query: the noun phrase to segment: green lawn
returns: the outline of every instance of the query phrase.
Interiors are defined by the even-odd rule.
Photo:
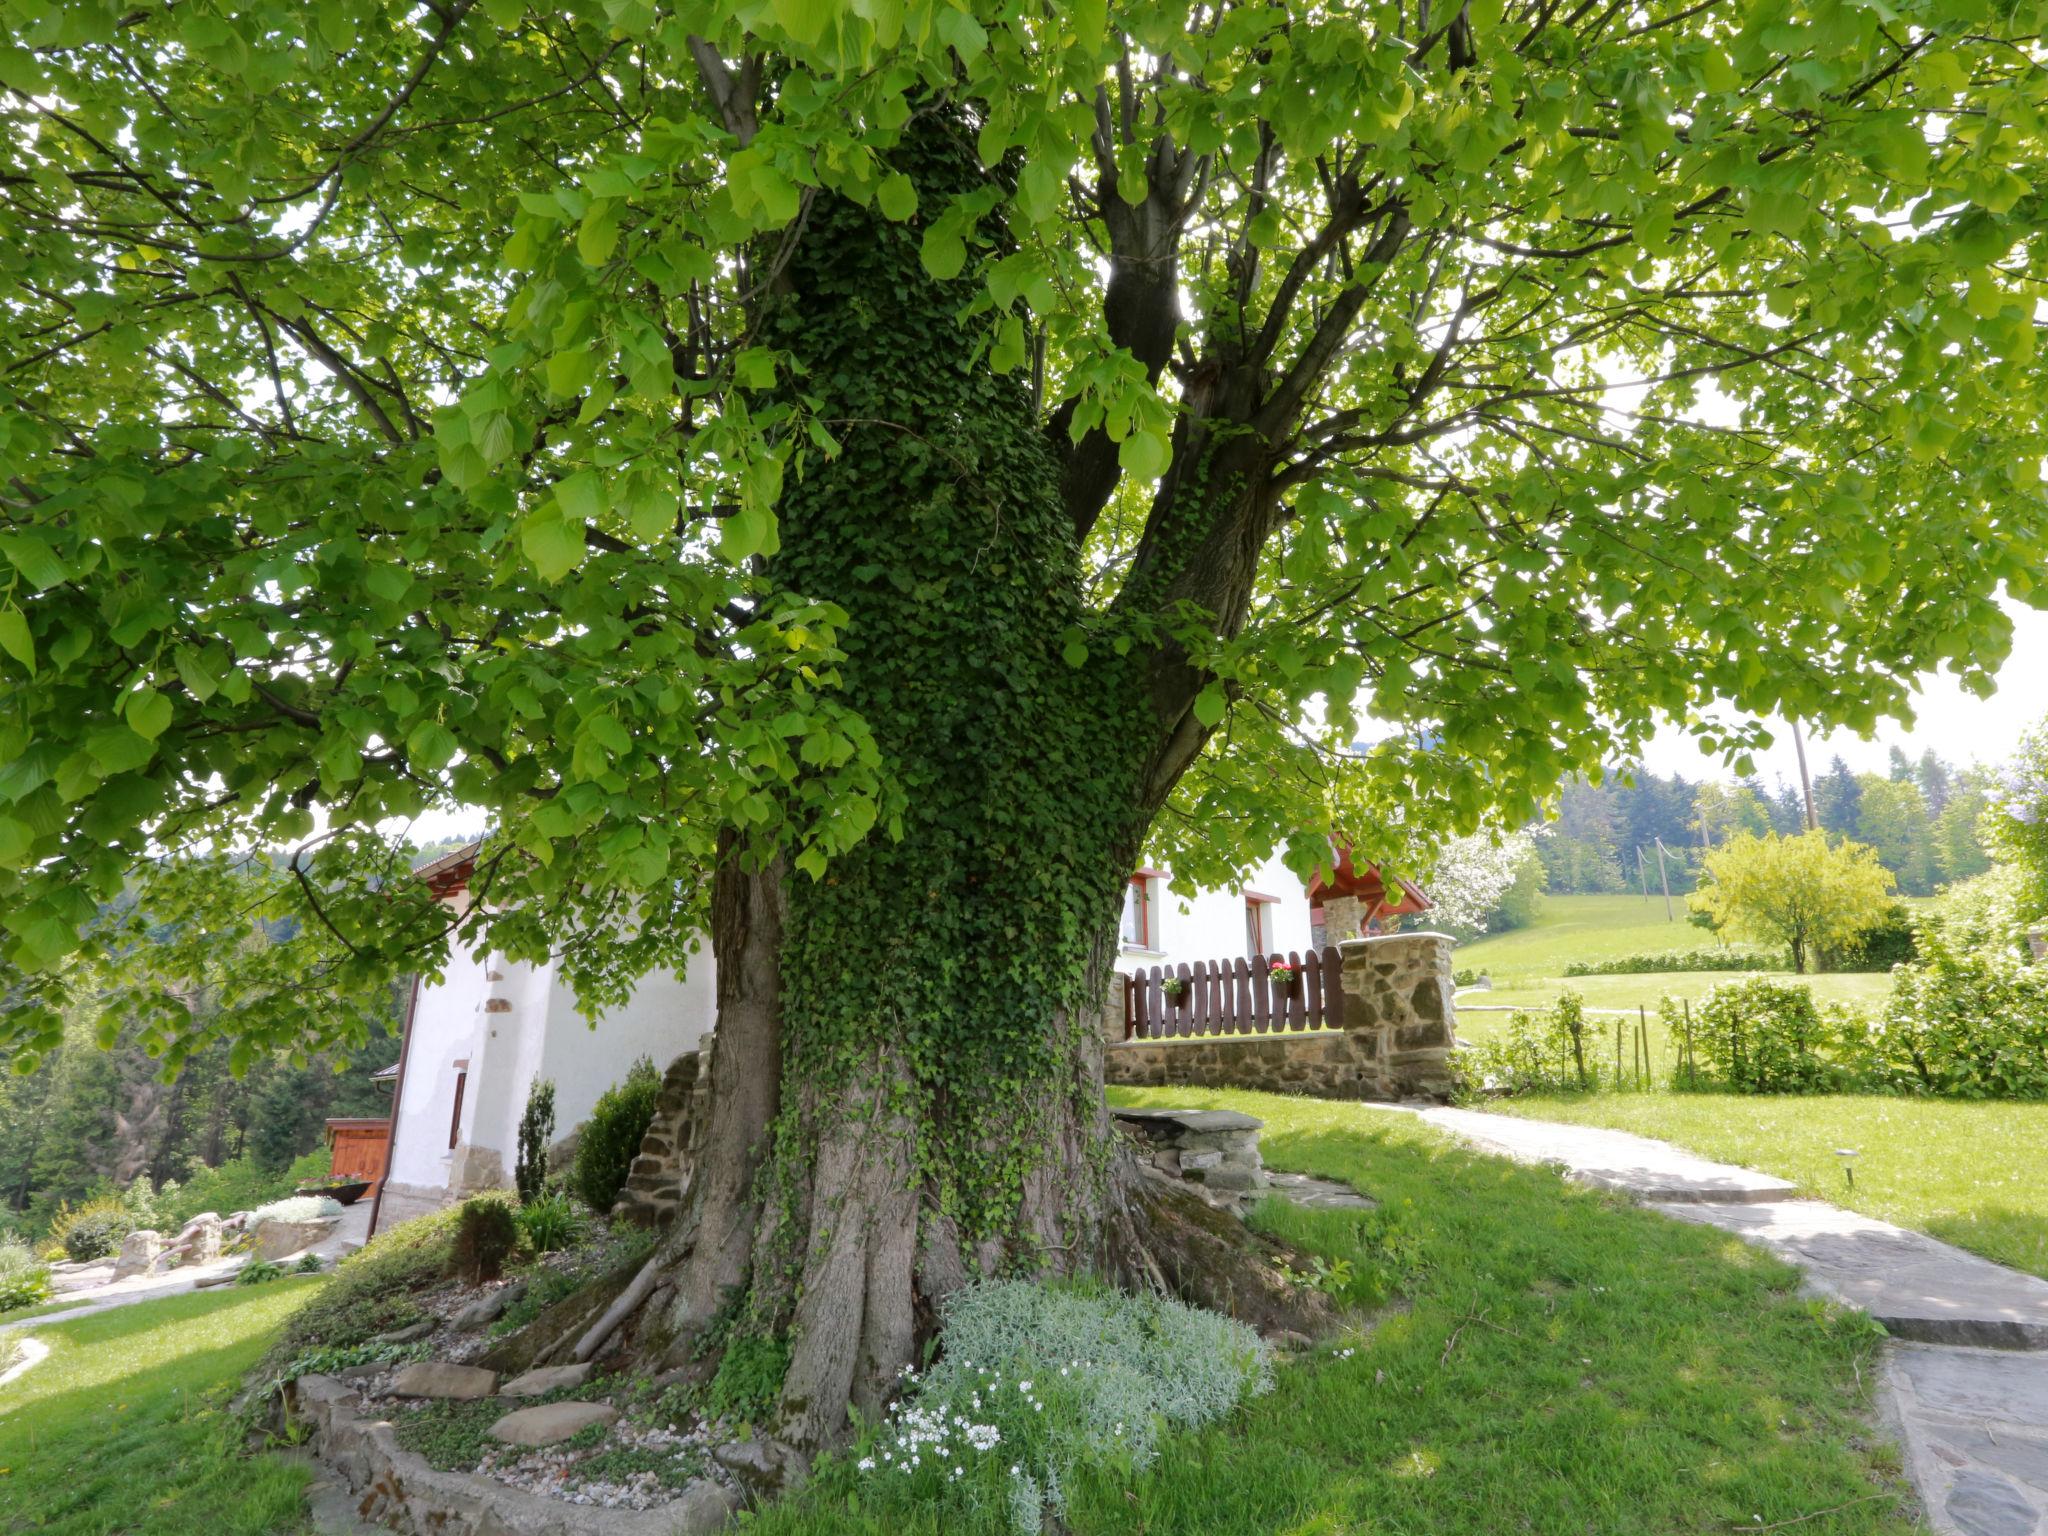
[[[1640,952],[1712,950],[1720,943],[1711,933],[1685,923],[1683,898],[1673,897],[1678,922],[1666,921],[1661,895],[1647,903],[1635,895],[1570,895],[1545,898],[1537,921],[1532,926],[1457,946],[1453,965],[1488,975],[1494,984],[1491,992],[1465,991],[1460,1001],[1468,1009],[1489,1006],[1545,1008],[1567,987],[1580,993],[1589,1009],[1653,1010],[1665,994],[1697,999],[1716,983],[1741,976],[1739,972],[1692,972],[1566,978],[1567,962],[1609,959]],[[1890,976],[1880,973],[1804,977],[1817,999],[1875,1008],[1890,994]],[[1485,1039],[1487,1014],[1472,1013],[1469,1030],[1461,1012],[1460,1034]]]
[[[50,1346],[50,1355],[0,1393],[0,1532],[71,1536],[286,1536],[309,1529],[305,1508],[306,1470],[271,1456],[242,1457],[223,1406],[279,1325],[323,1281],[284,1280],[269,1285],[184,1294],[25,1332]]]
[[[1501,1113],[1603,1126],[1666,1139],[1720,1161],[1750,1166],[1796,1182],[1807,1191],[1850,1208],[1928,1233],[2017,1268],[2048,1277],[2048,1103],[1973,1103],[1860,1096],[1796,1097],[1658,1093],[1508,1100],[1491,1106]],[[1846,1184],[1836,1148],[1856,1148],[1854,1189]]]
[[[1263,1117],[1268,1164],[1344,1179],[1388,1203],[1410,1246],[1405,1302],[1382,1317],[1348,1359],[1327,1353],[1281,1372],[1278,1387],[1224,1427],[1170,1440],[1146,1473],[1087,1479],[1074,1491],[1070,1528],[1079,1536],[1687,1536],[1802,1520],[1801,1536],[1871,1536],[1917,1530],[1888,1445],[1864,1420],[1873,1338],[1868,1323],[1795,1299],[1795,1271],[1720,1233],[1663,1219],[1566,1184],[1553,1173],[1469,1152],[1410,1118],[1306,1098],[1178,1090],[1116,1092],[1119,1102],[1238,1108]],[[806,1496],[756,1519],[756,1536],[941,1536],[931,1514],[889,1503],[842,1462],[827,1469]],[[1304,1210],[1270,1201],[1260,1217],[1325,1257],[1356,1253],[1368,1213]],[[986,1521],[951,1522],[942,1536],[992,1536],[1004,1528],[994,1510]]]

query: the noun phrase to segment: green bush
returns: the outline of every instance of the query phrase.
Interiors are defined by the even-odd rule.
[[[423,1315],[412,1296],[442,1283],[449,1267],[458,1210],[449,1208],[384,1231],[361,1250],[339,1262],[332,1278],[290,1316],[257,1372],[264,1379],[275,1379],[293,1359],[313,1349],[358,1347],[378,1335],[419,1321]]]
[[[783,1338],[742,1335],[730,1339],[705,1395],[706,1416],[736,1424],[760,1422],[773,1412],[789,1365],[789,1346]]]
[[[450,1269],[473,1285],[498,1278],[505,1262],[518,1247],[520,1230],[513,1201],[501,1193],[485,1193],[464,1201],[458,1211],[450,1254]]]
[[[1861,1029],[1860,1017],[1845,1009],[1821,1010],[1805,984],[1759,977],[1714,986],[1695,1010],[1691,1048],[1699,1079],[1742,1093],[1813,1093],[1840,1089],[1854,1076],[1854,1042]]]
[[[118,1195],[104,1195],[90,1199],[76,1208],[61,1205],[50,1227],[50,1239],[61,1246],[69,1259],[80,1262],[103,1258],[115,1253],[128,1232],[135,1229],[133,1214],[125,1201]]]
[[[550,1080],[537,1078],[531,1087],[519,1127],[514,1182],[522,1204],[529,1204],[541,1197],[547,1177],[547,1151],[553,1136],[555,1121],[555,1088]]]
[[[1895,901],[1889,904],[1880,920],[1851,939],[1816,951],[1817,966],[1821,971],[1844,973],[1889,971],[1896,965],[1914,961],[1918,954],[1914,924],[1908,908]]]
[[[327,1177],[331,1172],[331,1154],[323,1148],[298,1159],[285,1172],[266,1172],[250,1157],[231,1159],[216,1167],[195,1164],[182,1184],[164,1186],[155,1199],[157,1229],[172,1234],[201,1212],[212,1212],[223,1217],[290,1197],[300,1184]]]
[[[653,1117],[662,1081],[650,1058],[643,1057],[632,1065],[624,1081],[610,1088],[601,1096],[581,1131],[572,1179],[575,1190],[592,1209],[601,1213],[609,1211],[617,1199]]]
[[[1749,946],[1729,946],[1695,949],[1640,952],[1594,960],[1571,960],[1564,965],[1565,977],[1608,975],[1660,974],[1670,972],[1753,972],[1791,969],[1786,953]]]
[[[570,1246],[581,1232],[582,1222],[575,1205],[570,1198],[558,1191],[548,1191],[526,1204],[517,1213],[518,1226],[528,1248],[536,1254],[553,1252]]]
[[[1961,950],[1932,945],[1925,962],[1897,969],[1892,993],[1877,1023],[1867,1033],[1868,1072],[1880,1085],[1908,1092],[1973,1099],[2048,1098],[2048,969],[1995,949]]]
[[[21,1242],[10,1239],[0,1242],[0,1313],[38,1304],[49,1297],[51,1290],[48,1268]]]
[[[235,1285],[245,1287],[266,1284],[284,1277],[288,1273],[284,1267],[276,1263],[264,1260],[255,1260],[244,1265],[236,1274]]]
[[[1519,1009],[1511,1015],[1505,1035],[1458,1052],[1457,1061],[1464,1093],[1485,1096],[1511,1096],[1519,1094],[1590,1091],[1601,1086],[1600,1056],[1579,993],[1564,991],[1553,1008],[1536,1015]]]

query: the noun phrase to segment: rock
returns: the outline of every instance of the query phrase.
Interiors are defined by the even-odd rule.
[[[186,1262],[201,1263],[210,1262],[219,1257],[222,1246],[222,1219],[218,1214],[209,1212],[194,1217],[183,1226],[170,1245],[170,1252]]]
[[[1188,1172],[1216,1168],[1224,1162],[1224,1155],[1221,1151],[1185,1151],[1178,1155],[1179,1171]]]
[[[591,1362],[532,1369],[502,1384],[498,1395],[512,1397],[541,1396],[560,1389],[579,1387],[586,1382],[595,1367]]]
[[[463,1331],[479,1328],[498,1318],[511,1303],[524,1297],[527,1282],[517,1281],[476,1299],[454,1314],[450,1321],[452,1328]]]
[[[376,1336],[372,1342],[380,1344],[406,1344],[426,1338],[434,1332],[437,1325],[431,1318]]]
[[[253,1232],[255,1257],[260,1260],[275,1261],[294,1255],[321,1242],[332,1233],[337,1223],[333,1220],[294,1222],[265,1217],[254,1225]]]
[[[1277,1349],[1292,1351],[1305,1351],[1312,1347],[1313,1341],[1306,1335],[1294,1330],[1276,1329],[1263,1334],[1265,1342]]]
[[[349,1383],[356,1383],[372,1379],[381,1374],[385,1368],[381,1363],[366,1363],[343,1368],[335,1372],[335,1379]]]
[[[1266,1187],[1262,1172],[1249,1168],[1226,1164],[1203,1171],[1201,1181],[1208,1189],[1240,1193],[1249,1193]]]
[[[153,1271],[163,1251],[163,1240],[161,1234],[152,1230],[143,1229],[129,1232],[124,1238],[113,1271],[113,1278],[117,1280]]]
[[[609,1426],[619,1418],[619,1411],[608,1404],[566,1401],[515,1410],[496,1421],[489,1431],[490,1437],[508,1444],[529,1447],[553,1445],[568,1439],[594,1425]]]
[[[808,1461],[792,1448],[772,1439],[755,1438],[721,1444],[713,1448],[712,1457],[730,1472],[750,1491],[765,1498],[798,1489],[808,1476]]]
[[[396,1373],[392,1388],[394,1395],[440,1399],[472,1400],[494,1395],[499,1375],[491,1370],[442,1362],[421,1362],[404,1366]]]
[[[238,1268],[198,1277],[194,1282],[195,1288],[209,1288],[235,1283],[239,1270]]]

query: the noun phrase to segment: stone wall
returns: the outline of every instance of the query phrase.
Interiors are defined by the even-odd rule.
[[[1121,1041],[1121,995],[1113,995],[1114,1008],[1105,1007],[1104,1080],[1115,1086],[1233,1087],[1341,1099],[1447,1098],[1451,1089],[1450,1054],[1456,1040],[1450,938],[1425,931],[1340,941],[1345,1029],[1252,1037],[1227,1036]]]
[[[705,1036],[697,1050],[680,1055],[667,1067],[653,1117],[615,1208],[615,1214],[644,1227],[665,1224],[679,1209],[698,1131],[707,1118],[702,1112],[709,1093],[709,1064],[712,1036]]]

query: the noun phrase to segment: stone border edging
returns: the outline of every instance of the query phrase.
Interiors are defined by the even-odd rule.
[[[6,1386],[11,1384],[48,1356],[51,1347],[39,1340],[29,1337],[20,1340],[21,1357],[15,1364],[0,1375],[0,1386]]]
[[[683,1536],[720,1530],[737,1507],[736,1497],[708,1479],[695,1482],[678,1498],[656,1509],[637,1511],[568,1503],[472,1474],[436,1471],[421,1455],[402,1448],[389,1421],[358,1415],[349,1389],[333,1377],[309,1374],[286,1386],[285,1415],[309,1428],[311,1452],[356,1495],[358,1516],[411,1536]]]

